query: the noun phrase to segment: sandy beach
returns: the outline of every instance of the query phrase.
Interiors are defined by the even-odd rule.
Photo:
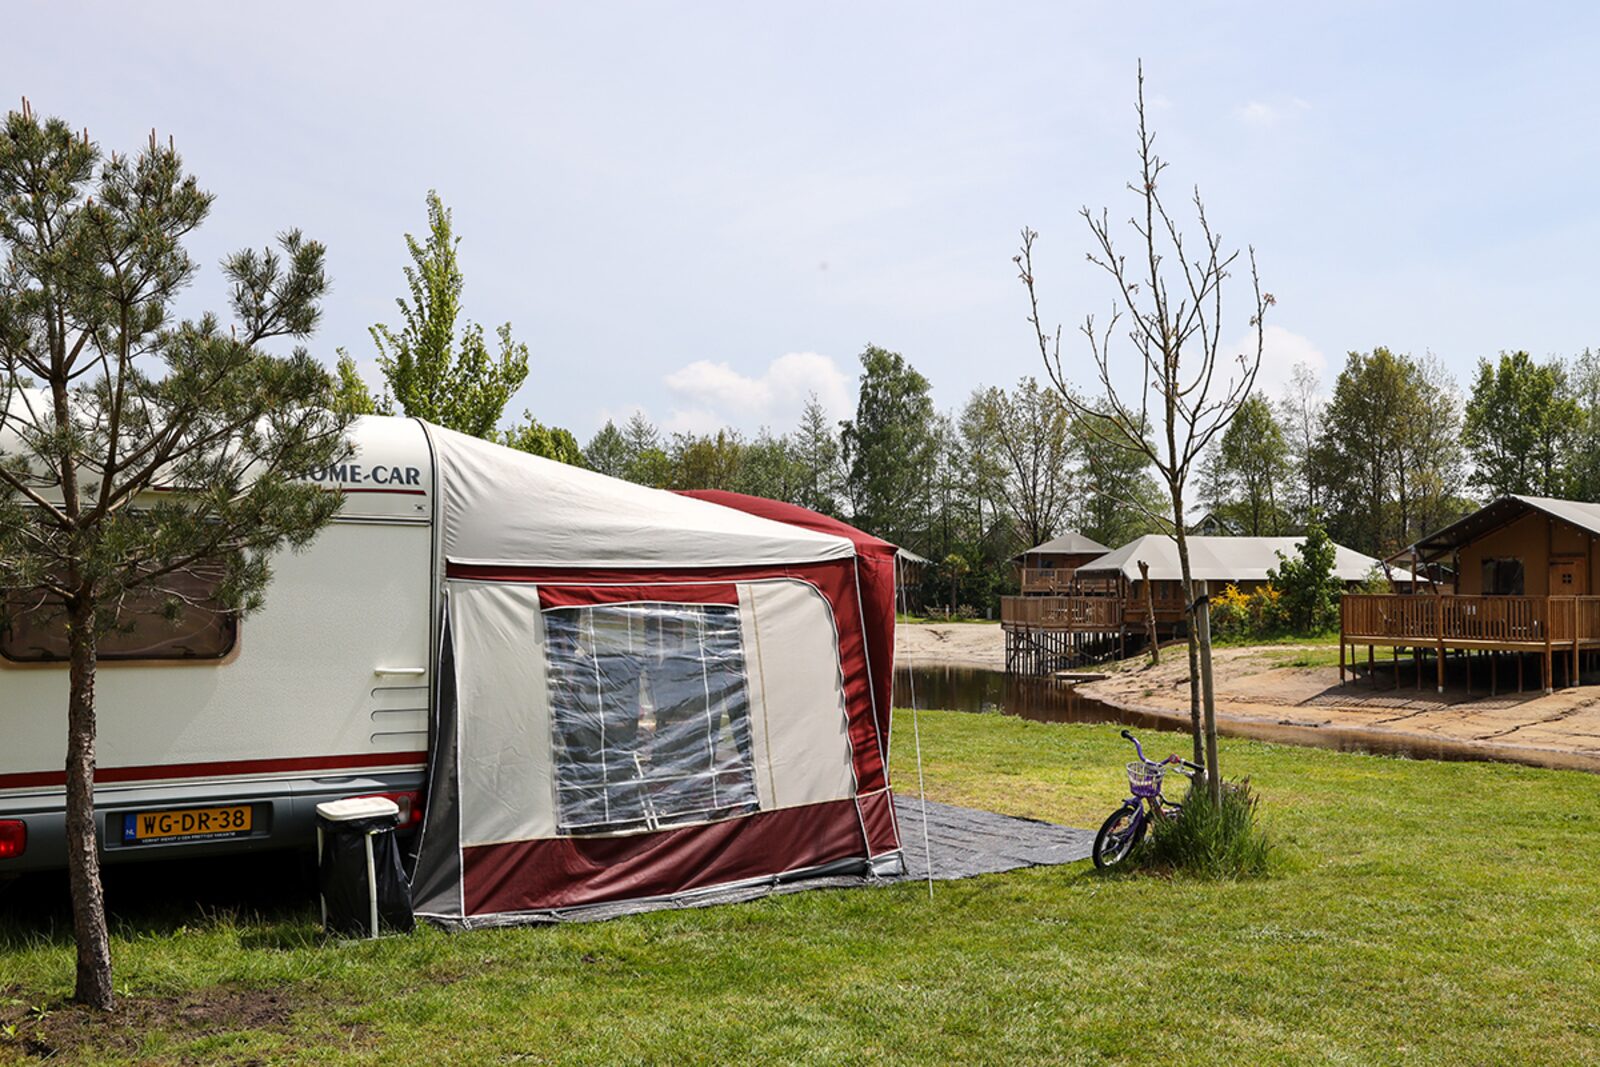
[[[1548,696],[1533,688],[1518,695],[1512,670],[1500,678],[1506,687],[1494,697],[1480,689],[1469,696],[1459,684],[1438,695],[1427,676],[1419,690],[1409,664],[1400,667],[1398,688],[1388,666],[1378,672],[1376,689],[1365,675],[1340,685],[1336,666],[1300,667],[1285,665],[1308,653],[1326,655],[1328,646],[1274,646],[1216,649],[1214,658],[1218,713],[1228,732],[1293,743],[1368,745],[1377,748],[1394,741],[1427,742],[1428,750],[1446,758],[1490,758],[1600,772],[1600,685],[1560,688]],[[1167,649],[1161,666],[1152,668],[1143,657],[1108,666],[1109,678],[1077,687],[1078,694],[1129,711],[1188,721],[1188,668],[1181,645]],[[903,666],[948,666],[1004,670],[1004,634],[1000,626],[979,624],[906,624],[897,629],[897,663]]]
[[[984,623],[955,623],[951,624],[899,624],[896,630],[896,663],[901,666],[957,666],[996,670],[1005,670],[1004,633],[1000,625]]]

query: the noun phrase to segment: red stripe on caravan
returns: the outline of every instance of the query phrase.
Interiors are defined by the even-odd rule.
[[[94,774],[97,785],[150,780],[166,780],[299,771],[425,766],[427,752],[391,752],[291,758],[225,761],[178,764],[98,768]],[[63,770],[28,772],[0,775],[0,789],[65,785],[66,776]]]
[[[685,604],[738,605],[738,591],[734,584],[699,584],[626,586],[562,586],[542,585],[538,587],[541,606],[545,608],[578,607],[611,604],[647,602]]]

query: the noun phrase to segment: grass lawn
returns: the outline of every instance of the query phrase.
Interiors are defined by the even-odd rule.
[[[0,1021],[17,1029],[0,1043],[0,1058],[26,1059],[28,1039],[59,1050],[56,1062],[467,1063],[893,1062],[898,1063],[1583,1063],[1600,1061],[1600,864],[1600,777],[1506,765],[1417,762],[1223,739],[1225,770],[1257,785],[1282,854],[1274,877],[1240,884],[1093,875],[1086,863],[937,885],[931,904],[924,885],[805,893],[748,904],[567,927],[420,935],[372,944],[320,945],[310,899],[282,899],[262,915],[173,904],[126,911],[116,924],[117,987],[128,996],[116,1023],[88,1025],[56,1004],[71,984],[69,936],[37,916],[0,919]],[[1126,747],[1110,726],[1036,724],[994,716],[924,712],[920,723],[931,798],[1093,826],[1123,794]],[[907,721],[895,746],[900,780],[914,789]],[[1151,747],[1163,752],[1183,742],[1171,733]]]

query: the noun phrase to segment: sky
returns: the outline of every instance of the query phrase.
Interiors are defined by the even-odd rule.
[[[530,377],[507,410],[588,435],[638,409],[670,431],[792,429],[810,392],[839,420],[852,415],[860,351],[870,343],[900,352],[930,379],[940,408],[958,408],[974,388],[1043,375],[1013,257],[1022,226],[1040,231],[1036,264],[1046,323],[1065,323],[1067,372],[1087,388],[1093,373],[1075,325],[1111,305],[1107,280],[1089,267],[1082,207],[1132,213],[1135,65],[1143,59],[1149,109],[1175,207],[1195,185],[1225,243],[1255,248],[1265,289],[1274,294],[1261,387],[1275,394],[1302,361],[1330,382],[1349,350],[1432,352],[1463,382],[1479,358],[1512,349],[1566,357],[1600,341],[1594,318],[1600,175],[1600,8],[1589,5],[1194,3],[862,3],[98,4],[26,1],[8,6],[0,101],[63,117],[108,149],[137,150],[152,129],[171,137],[217,205],[189,247],[206,269],[183,300],[185,314],[224,305],[220,258],[293,226],[326,243],[333,286],[311,348],[330,363],[344,346],[377,382],[369,324],[396,321],[407,232],[422,233],[429,188],[453,210],[465,280],[464,314],[490,331],[505,320],[531,351]],[[1240,340],[1250,332],[1242,279],[1236,279],[1223,333]]]

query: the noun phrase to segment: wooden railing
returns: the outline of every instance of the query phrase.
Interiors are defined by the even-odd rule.
[[[1353,594],[1342,597],[1341,630],[1343,637],[1360,639],[1393,638],[1398,643],[1468,642],[1508,645],[1562,645],[1578,640],[1600,640],[1600,597],[1567,597]]]
[[[1072,586],[1074,569],[1070,568],[1026,568],[1021,569],[1020,588],[1024,594],[1054,593],[1059,594],[1068,592]]]
[[[1119,630],[1123,603],[1120,598],[1108,596],[1006,596],[1001,598],[1001,621],[1004,626],[1105,633]]]

